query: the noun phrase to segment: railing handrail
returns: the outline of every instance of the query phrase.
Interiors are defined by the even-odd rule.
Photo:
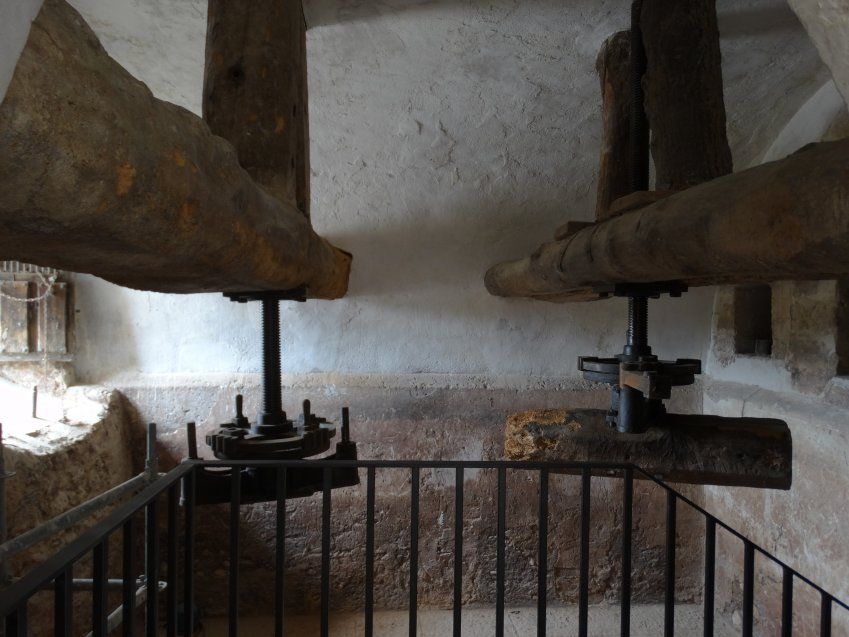
[[[0,618],[13,613],[45,583],[59,576],[67,567],[95,548],[133,516],[181,479],[199,468],[261,467],[291,469],[306,467],[331,469],[336,468],[381,469],[451,469],[459,470],[474,469],[497,469],[501,475],[504,469],[545,471],[546,475],[559,470],[590,471],[623,471],[623,478],[632,479],[626,471],[631,470],[661,487],[676,500],[680,500],[703,516],[706,521],[717,525],[743,542],[748,551],[755,550],[793,576],[820,593],[822,597],[848,611],[848,605],[748,538],[666,483],[635,465],[628,463],[519,461],[507,460],[344,460],[330,459],[308,460],[196,460],[186,460],[163,476],[151,483],[127,501],[117,506],[103,519],[5,589],[0,596]]]
[[[459,468],[470,469],[496,469],[503,467],[519,470],[536,470],[547,469],[554,471],[561,469],[570,469],[581,470],[588,467],[592,469],[621,471],[635,466],[628,463],[564,461],[560,462],[504,460],[421,460],[417,459],[405,460],[344,460],[330,458],[314,460],[299,460],[295,459],[283,460],[186,460],[184,463],[205,467],[240,467],[293,468],[321,466],[331,468],[384,468],[455,469]]]
[[[96,525],[88,529],[65,546],[3,590],[0,596],[0,617],[10,614],[14,611],[45,583],[60,575],[67,565],[74,562],[93,549],[121,526],[124,522],[185,475],[195,469],[190,463],[182,463],[163,476],[151,483],[132,498],[118,506]]]
[[[849,606],[817,584],[755,542],[751,540],[741,533],[672,487],[638,467],[634,466],[634,470],[641,474],[667,491],[673,493],[677,498],[702,515],[706,520],[710,520],[743,542],[752,546],[752,548],[779,566],[789,571],[797,578],[821,594],[826,596],[843,608],[849,611]]]

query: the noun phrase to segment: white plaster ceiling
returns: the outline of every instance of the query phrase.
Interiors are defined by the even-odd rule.
[[[849,105],[849,2],[845,0],[787,0],[802,22],[824,61],[831,71],[838,88]]]

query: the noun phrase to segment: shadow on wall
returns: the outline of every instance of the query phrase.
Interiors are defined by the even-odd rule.
[[[437,12],[453,5],[469,3],[458,0],[396,0],[388,2],[379,0],[364,2],[356,0],[307,0],[304,6],[308,28],[374,19],[384,15],[414,12]],[[721,36],[731,38],[742,38],[760,34],[802,30],[802,26],[792,9],[787,4],[785,0],[773,0],[761,1],[757,7],[743,6],[740,1],[718,0],[717,7]],[[569,0],[568,7],[574,9],[594,5],[594,0]],[[627,14],[630,3],[622,1],[623,24],[627,19]],[[514,5],[527,4],[527,1],[515,0]],[[480,3],[490,7],[492,3]]]
[[[307,0],[304,4],[305,16],[308,28],[374,19],[384,15],[396,15],[401,13],[416,12],[422,13],[443,11],[448,7],[459,5],[469,6],[469,2],[461,0],[395,0],[387,1],[375,0],[364,2],[357,0]],[[583,6],[592,6],[597,4],[596,0],[569,0],[568,6],[573,9],[579,9]],[[527,0],[515,0],[503,4],[515,7],[528,4]],[[492,10],[499,10],[489,2],[477,3]],[[505,13],[509,13],[513,10],[509,6],[499,9]],[[627,12],[628,2],[622,2],[623,11]]]
[[[508,200],[484,197],[451,203],[451,209],[437,212],[423,206],[405,212],[404,216],[389,217],[363,227],[361,232],[327,233],[333,242],[353,252],[355,257],[347,299],[386,297],[421,292],[424,288],[452,289],[452,294],[462,291],[486,294],[482,277],[487,269],[497,261],[524,257],[544,241],[553,240],[554,226],[552,220],[561,217],[564,222],[575,216],[564,204],[542,199],[535,201],[532,196],[524,197],[520,187]],[[456,308],[465,312],[466,308],[461,305]]]
[[[73,273],[75,325],[76,333],[75,371],[83,379],[96,376],[108,369],[111,373],[137,368],[139,360],[132,304],[126,303],[126,296],[143,293],[107,283],[91,275]]]

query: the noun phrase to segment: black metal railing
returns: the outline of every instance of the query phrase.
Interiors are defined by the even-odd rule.
[[[591,483],[594,474],[623,480],[620,596],[620,635],[630,635],[631,604],[633,491],[635,478],[652,481],[666,492],[666,529],[664,567],[664,636],[675,635],[676,526],[679,502],[705,518],[703,613],[703,634],[714,635],[716,542],[717,526],[744,542],[743,576],[742,635],[752,636],[754,625],[755,554],[759,554],[776,564],[782,571],[781,636],[792,634],[794,581],[802,582],[820,595],[820,636],[831,636],[833,606],[849,611],[848,606],[680,493],[634,466],[600,463],[552,463],[497,461],[212,461],[188,460],[155,481],[69,544],[6,588],[0,596],[0,611],[7,637],[28,636],[27,602],[38,592],[48,588],[54,592],[54,635],[70,635],[73,627],[72,602],[74,564],[92,556],[91,632],[96,637],[110,633],[110,621],[118,613],[123,636],[136,635],[136,619],[143,619],[145,634],[153,637],[163,625],[167,636],[174,637],[194,625],[195,484],[197,471],[209,468],[261,467],[276,470],[277,497],[274,572],[274,617],[276,637],[284,634],[284,605],[287,472],[308,466],[323,469],[321,544],[320,633],[330,635],[330,613],[332,470],[352,467],[365,470],[366,513],[363,607],[365,635],[372,635],[374,629],[375,483],[378,469],[410,470],[409,633],[416,636],[418,616],[420,474],[423,469],[446,469],[455,471],[454,563],[453,568],[453,635],[461,635],[463,564],[464,471],[472,469],[488,469],[497,471],[496,569],[495,574],[495,634],[500,637],[505,629],[507,471],[534,471],[539,475],[537,613],[537,635],[547,634],[549,485],[552,472],[578,474],[581,480],[578,597],[578,636],[588,635],[589,614],[590,527]],[[239,632],[240,471],[232,471],[230,486],[228,605],[229,634],[235,636]],[[108,542],[119,533],[122,537],[122,565],[121,605],[110,613],[108,605]],[[137,542],[134,520],[141,511],[145,511],[145,574],[134,573]],[[164,561],[159,553],[159,505],[165,499],[167,526]],[[165,561],[164,600],[160,599],[160,562]],[[183,511],[182,552],[178,522],[180,507]],[[140,597],[144,598],[145,613],[136,613]]]

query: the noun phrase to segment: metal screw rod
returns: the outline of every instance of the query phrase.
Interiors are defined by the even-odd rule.
[[[282,410],[281,375],[280,322],[279,301],[263,299],[262,304],[262,334],[263,356],[263,411],[259,421],[263,424],[283,424],[285,416]]]
[[[636,350],[642,351],[648,347],[648,299],[645,297],[630,297],[628,307],[628,323],[627,342],[630,347]]]

